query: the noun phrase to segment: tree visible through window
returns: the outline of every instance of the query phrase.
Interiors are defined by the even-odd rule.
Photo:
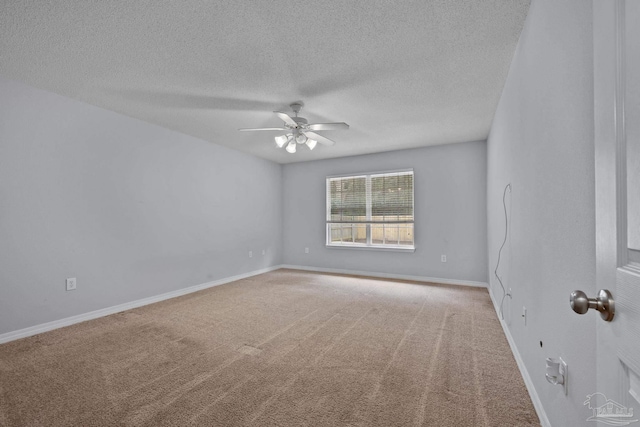
[[[391,173],[376,173],[353,176],[331,177],[327,178],[327,244],[331,246],[357,246],[413,249],[414,245],[414,201],[413,170],[407,170]]]

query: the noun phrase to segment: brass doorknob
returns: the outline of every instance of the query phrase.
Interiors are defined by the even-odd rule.
[[[612,321],[615,313],[615,304],[611,293],[607,290],[603,289],[598,292],[598,296],[595,298],[588,298],[584,292],[579,290],[573,291],[570,296],[570,304],[573,311],[579,314],[585,314],[590,309],[594,309],[600,312],[602,319],[606,321]]]

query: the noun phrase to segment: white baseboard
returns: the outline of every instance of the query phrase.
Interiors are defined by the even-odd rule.
[[[485,282],[480,282],[464,280],[458,280],[439,278],[420,276],[404,275],[376,272],[351,270],[303,266],[297,265],[281,265],[280,268],[283,268],[308,271],[341,274],[365,276],[380,278],[417,281],[444,284],[460,285],[485,288],[489,285]]]
[[[65,318],[2,334],[0,334],[0,344],[19,339],[86,321],[147,305],[220,285],[279,269],[281,265],[275,266],[217,280],[165,293],[158,295],[97,310],[86,313]]]
[[[520,354],[506,322],[500,317],[500,311],[499,306],[493,294],[492,289],[488,287],[489,294],[493,303],[496,314],[499,320],[509,344],[512,352],[522,376],[526,387],[528,391],[537,414],[540,420],[542,427],[552,427],[538,394],[533,384],[533,382],[527,370],[523,360]]]

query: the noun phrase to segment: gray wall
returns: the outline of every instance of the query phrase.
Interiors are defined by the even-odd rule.
[[[503,188],[508,183],[512,184],[512,192],[507,198],[510,221],[509,238],[503,254],[500,271],[506,286],[512,288],[513,300],[506,303],[505,318],[552,426],[583,426],[590,413],[583,404],[587,394],[595,392],[595,324],[598,316],[577,316],[569,307],[568,298],[572,290],[579,289],[595,294],[595,255],[592,19],[591,0],[533,0],[495,117],[488,143],[488,247],[491,290],[499,301],[503,292],[493,276],[498,250],[504,236]],[[545,358],[560,356],[569,364],[569,396],[564,396],[561,387],[549,384],[545,379]],[[521,316],[523,305],[527,308],[527,324]]]
[[[46,92],[0,78],[0,334],[114,305],[280,264],[281,260],[281,223],[282,189],[280,165]],[[65,292],[66,277],[77,277],[77,291]],[[248,257],[248,250],[254,250],[253,259]]]
[[[293,265],[451,279],[486,282],[486,142],[473,142],[334,159],[288,164],[283,169],[284,213],[284,263]],[[413,167],[415,183],[415,239],[416,249],[414,253],[402,253],[325,247],[326,196],[325,179],[328,175],[381,171]],[[447,264],[440,261],[440,254],[447,254]],[[311,250],[309,254],[304,253],[305,246]]]

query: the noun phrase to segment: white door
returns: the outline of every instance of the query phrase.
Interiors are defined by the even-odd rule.
[[[601,289],[610,290],[615,301],[615,314],[612,322],[597,320],[597,389],[591,397],[584,397],[591,416],[588,425],[640,425],[640,383],[640,2],[636,0],[593,0],[594,46],[594,97],[596,190],[596,228],[597,290],[583,290],[588,294]]]

